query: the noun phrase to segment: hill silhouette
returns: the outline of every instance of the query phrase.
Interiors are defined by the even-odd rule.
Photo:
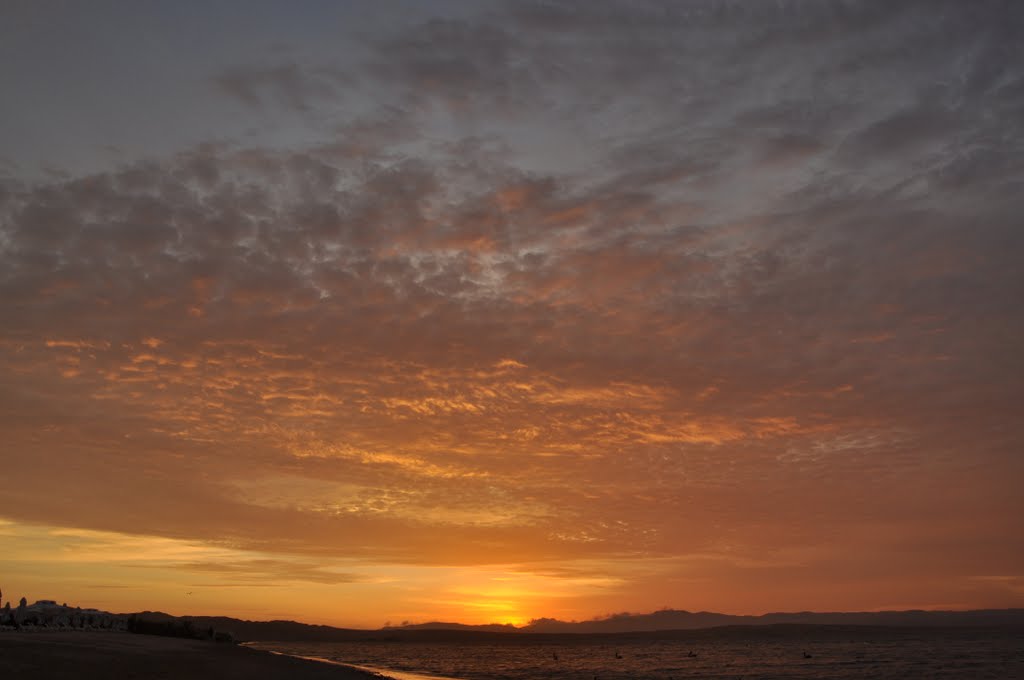
[[[518,630],[536,633],[616,633],[673,630],[688,630],[735,625],[756,626],[788,624],[818,625],[907,626],[987,626],[1024,625],[1024,609],[975,610],[967,611],[932,611],[920,610],[865,612],[812,612],[772,613],[755,616],[667,609],[648,614],[616,614],[605,618],[580,622],[565,622],[552,619],[538,619]]]
[[[813,612],[773,613],[756,616],[731,615],[712,612],[691,612],[683,610],[664,610],[647,614],[617,614],[605,618],[579,622],[568,622],[551,619],[537,619],[522,627],[501,624],[479,625],[433,622],[370,630],[341,628],[288,621],[252,621],[216,616],[177,617],[161,612],[143,612],[133,615],[140,619],[157,622],[188,621],[195,627],[228,631],[239,641],[363,641],[376,640],[445,642],[470,639],[528,635],[591,634],[652,634],[722,627],[764,627],[794,625],[821,626],[920,627],[1024,627],[1024,608],[962,611],[928,611],[922,610],[867,612]]]

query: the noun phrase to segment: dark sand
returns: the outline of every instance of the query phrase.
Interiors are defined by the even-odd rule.
[[[0,636],[0,673],[6,678],[30,678],[34,680],[87,680],[107,678],[122,680],[362,680],[382,680],[379,676],[357,669],[282,656],[234,645],[127,633],[105,632],[35,632],[31,633],[3,632]]]

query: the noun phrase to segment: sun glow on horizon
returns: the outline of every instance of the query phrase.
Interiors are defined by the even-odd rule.
[[[590,579],[563,579],[529,572],[525,566],[419,566],[282,554],[162,537],[20,523],[0,518],[0,533],[4,538],[7,592],[24,592],[26,596],[72,602],[114,611],[160,610],[179,615],[220,614],[252,619],[288,619],[331,625],[377,628],[386,620],[424,622],[442,620],[473,625],[496,624],[520,626],[535,618],[562,614],[557,601],[585,597],[592,587]],[[75,565],[75,571],[56,582],[55,575],[67,569],[61,565]],[[354,611],[372,611],[372,617],[353,615]],[[434,594],[426,600],[415,594],[427,592]]]

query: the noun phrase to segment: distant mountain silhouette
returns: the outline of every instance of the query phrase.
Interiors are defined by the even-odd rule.
[[[161,612],[144,612],[133,615],[142,620],[164,623],[173,621],[190,622],[194,628],[211,628],[228,632],[239,641],[404,641],[455,642],[481,638],[494,639],[508,635],[613,634],[663,635],[719,627],[741,628],[796,625],[821,626],[923,627],[954,626],[1000,627],[1007,626],[1024,627],[1024,609],[1001,609],[997,610],[938,611],[828,612],[773,613],[757,616],[740,616],[709,612],[691,612],[683,610],[664,610],[648,614],[617,614],[606,618],[579,622],[566,622],[553,619],[538,619],[523,627],[499,624],[481,625],[435,622],[383,628],[377,630],[349,629],[287,621],[248,621],[225,617],[196,616],[177,617]]]
[[[162,612],[145,611],[134,615],[140,620],[158,623],[167,623],[175,621],[189,621],[197,628],[212,627],[219,630],[229,631],[237,640],[244,641],[269,640],[282,641],[313,641],[318,642],[368,639],[374,637],[380,637],[380,632],[339,628],[329,626],[306,624],[293,621],[251,621],[219,616],[186,616],[178,617]]]
[[[565,622],[552,619],[538,619],[519,629],[520,632],[539,633],[613,633],[697,629],[723,626],[796,624],[813,625],[919,626],[987,626],[1024,625],[1024,609],[1001,609],[995,610],[951,611],[929,611],[921,610],[866,612],[815,612],[771,613],[758,616],[732,615],[710,612],[691,612],[683,610],[663,610],[648,614],[617,614],[607,618],[580,622]]]

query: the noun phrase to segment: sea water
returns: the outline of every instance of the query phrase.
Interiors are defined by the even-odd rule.
[[[555,678],[562,680],[677,680],[693,678],[743,680],[796,679],[834,680],[914,678],[1024,679],[1024,629],[943,628],[779,627],[747,627],[642,635],[583,635],[539,636],[510,634],[447,642],[383,639],[357,642],[313,643],[253,643],[254,647],[363,667],[404,680],[416,680],[421,676],[475,680],[537,680]]]

